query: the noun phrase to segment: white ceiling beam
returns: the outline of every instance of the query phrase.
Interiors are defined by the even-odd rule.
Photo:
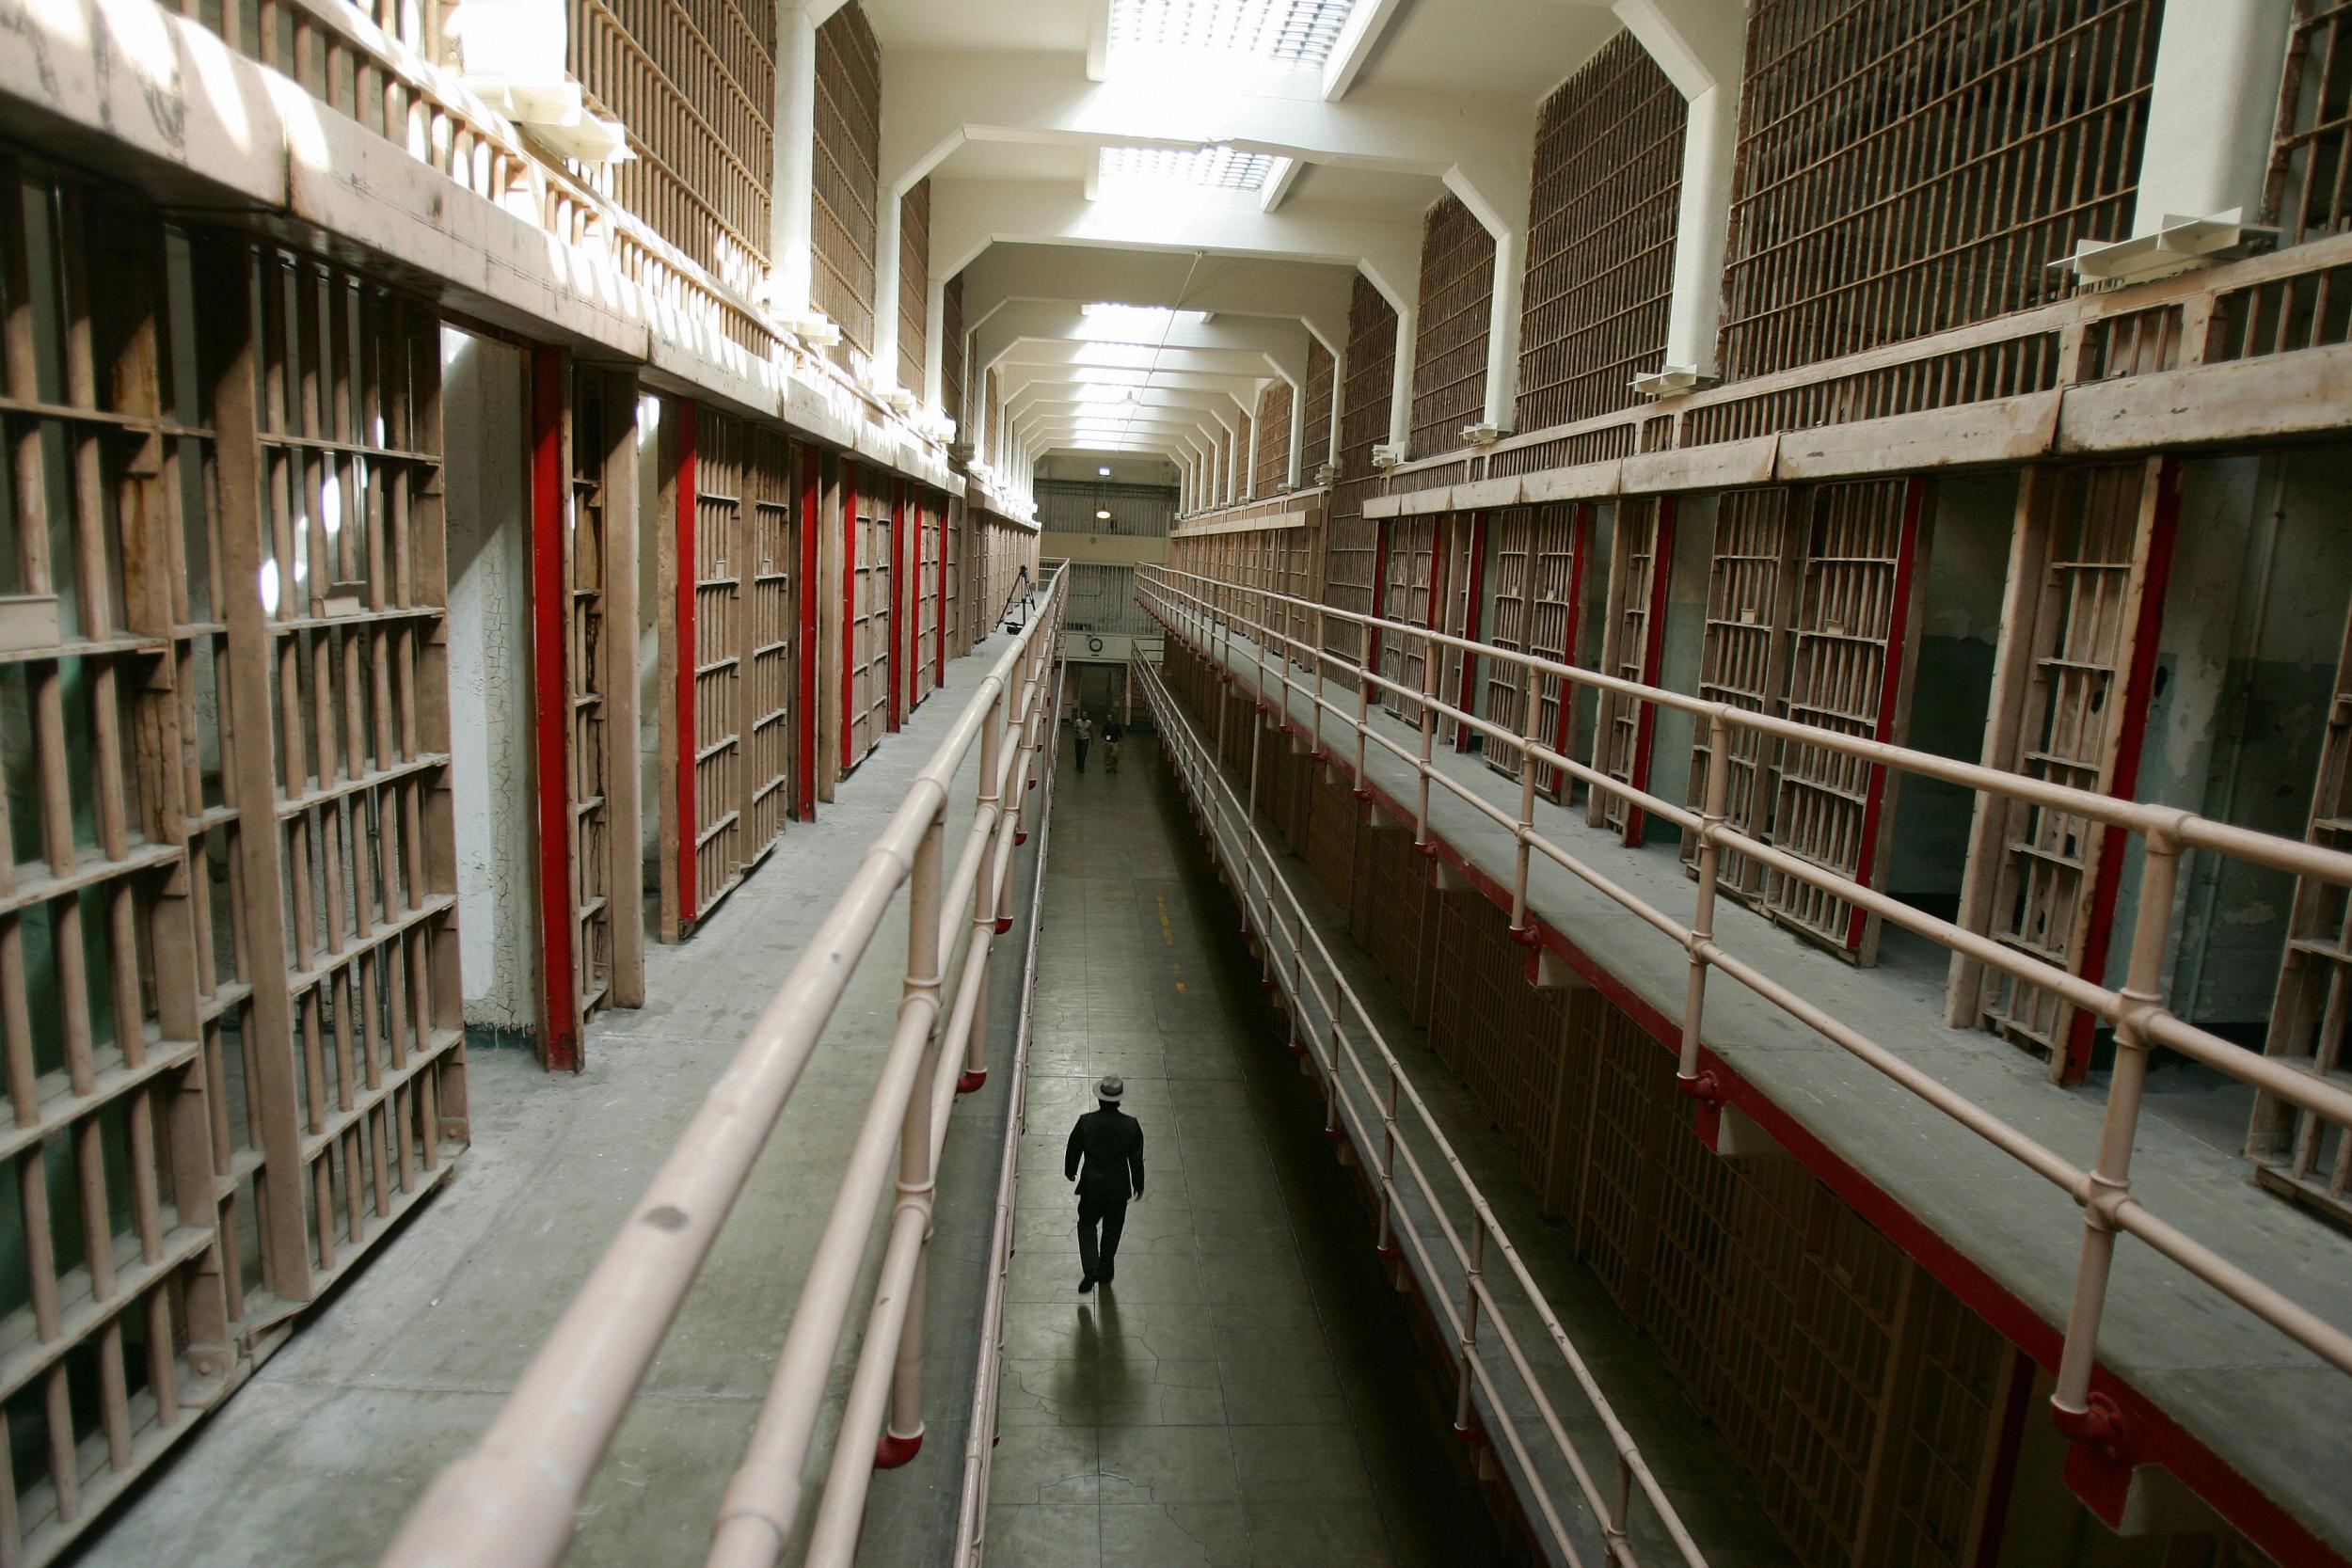
[[[1335,103],[1345,97],[1380,46],[1393,23],[1407,8],[1410,0],[1357,0],[1325,63],[1321,79],[1321,96],[1327,103]]]
[[[1112,0],[1086,0],[1088,27],[1086,50],[1086,75],[1090,82],[1100,83],[1107,79],[1107,57]]]
[[[1093,245],[996,245],[965,269],[963,297],[967,328],[978,329],[995,309],[1013,301],[1105,302],[1201,310],[1218,314],[1297,319],[1331,353],[1344,345],[1355,270],[1348,266],[1259,257],[1203,256],[1177,251],[1116,250]]]
[[[1171,319],[1159,334],[1139,333],[1134,325],[1089,313],[1078,305],[1022,302],[994,312],[977,333],[979,364],[984,368],[995,366],[1014,345],[1025,340],[1051,342],[1120,344],[1168,353],[1237,353],[1260,356],[1274,372],[1295,386],[1304,383],[1308,338],[1300,324],[1260,318],[1215,318],[1200,323]]]
[[[1080,192],[1037,182],[938,179],[931,185],[931,228],[934,266],[951,277],[995,243],[1043,243],[1290,259],[1358,266],[1394,309],[1409,309],[1418,292],[1421,223],[1417,214],[1386,216],[1350,211],[1262,213],[1248,193],[1206,192],[1178,211],[1164,198],[1126,197],[1086,201]]]
[[[935,165],[937,150],[966,139],[1053,144],[1199,146],[1216,143],[1271,155],[1439,179],[1453,175],[1475,188],[1525,177],[1536,105],[1494,95],[1478,97],[1413,88],[1365,86],[1341,103],[1325,102],[1311,74],[1293,88],[1253,80],[1220,83],[1170,72],[1112,83],[1089,81],[1077,55],[1036,52],[992,53],[981,71],[964,52],[894,50],[883,84],[882,172],[884,188],[899,188],[908,171]]]
[[[1276,212],[1289,196],[1308,165],[1304,159],[1284,158],[1277,164],[1271,176],[1264,182],[1260,193],[1261,211],[1270,214]]]

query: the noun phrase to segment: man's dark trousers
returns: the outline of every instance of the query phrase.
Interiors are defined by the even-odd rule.
[[[1078,1205],[1078,1240],[1083,1273],[1099,1277],[1113,1266],[1128,1205],[1127,1197],[1081,1194]],[[1097,1238],[1098,1225],[1100,1228],[1099,1248]]]

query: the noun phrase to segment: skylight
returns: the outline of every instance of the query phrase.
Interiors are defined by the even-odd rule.
[[[1105,147],[1100,152],[1099,184],[1106,188],[1143,185],[1178,185],[1200,188],[1254,191],[1262,188],[1279,160],[1273,154],[1246,151],[1220,145],[1188,149]]]
[[[1215,55],[1279,64],[1321,65],[1328,55],[1353,8],[1354,0],[1112,0],[1109,38],[1110,48]]]
[[[1082,312],[1092,332],[1115,335],[1094,339],[1098,342],[1163,343],[1171,327],[1198,325],[1207,321],[1207,312],[1107,303],[1086,304]]]

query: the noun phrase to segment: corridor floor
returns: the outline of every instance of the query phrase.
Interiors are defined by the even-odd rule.
[[[1370,1221],[1321,1134],[1320,1101],[1273,1037],[1255,976],[1231,933],[1234,919],[1150,739],[1136,739],[1120,774],[1076,773],[1065,739],[1049,853],[1019,1194],[1019,1246],[1007,1290],[1006,1365],[989,1515],[988,1561],[1021,1568],[1282,1564],[1286,1568],[1483,1564],[1498,1560],[1497,1536],[1476,1498],[1466,1451],[1447,1435],[1446,1400],[1375,1260]],[[1060,1170],[1066,1132],[1103,1072],[1119,1072],[1146,1135],[1147,1196],[1129,1209],[1115,1283],[1081,1296],[1073,1198]]]

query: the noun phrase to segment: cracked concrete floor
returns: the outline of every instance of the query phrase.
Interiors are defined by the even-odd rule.
[[[1321,1135],[1320,1101],[1273,1037],[1255,978],[1230,934],[1234,911],[1203,861],[1150,740],[1136,742],[1121,775],[1078,774],[1064,756],[1049,855],[1019,1197],[1020,1243],[1008,1288],[1006,1365],[991,1492],[988,1561],[1021,1568],[1473,1565],[1498,1560],[1496,1534],[1477,1500],[1464,1451],[1448,1436],[1444,1398],[1373,1257],[1371,1224]],[[1146,1134],[1147,1196],[1129,1210],[1115,1284],[1080,1296],[1073,1202],[1059,1172],[1066,1131],[1104,1071],[1120,1072]]]

